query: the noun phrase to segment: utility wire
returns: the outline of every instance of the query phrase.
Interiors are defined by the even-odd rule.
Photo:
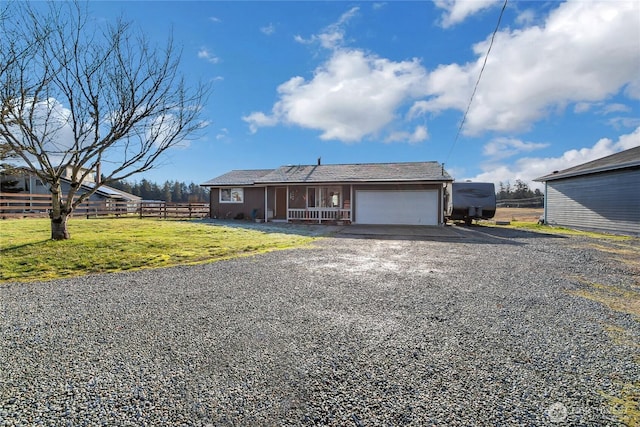
[[[494,42],[495,37],[499,29],[502,18],[508,2],[508,0],[505,0],[500,13],[496,27],[493,32],[490,42],[490,44],[485,56],[484,61],[479,74],[472,93],[470,99],[455,137],[452,145],[446,158],[445,162],[447,162],[459,138],[461,132],[464,125],[472,103],[484,71],[490,53]]]

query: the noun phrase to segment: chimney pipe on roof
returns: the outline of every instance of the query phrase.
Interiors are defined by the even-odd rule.
[[[97,162],[96,167],[96,178],[95,180],[96,184],[100,184],[101,182],[101,166],[100,162]]]
[[[321,157],[318,157],[317,161],[317,165],[320,166],[321,164]]]

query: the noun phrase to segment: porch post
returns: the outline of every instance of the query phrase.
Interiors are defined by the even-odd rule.
[[[548,219],[548,202],[547,204],[548,198],[548,181],[544,181],[544,188],[543,209],[543,217],[544,225],[548,225],[549,224]]]
[[[354,222],[353,213],[354,200],[353,199],[353,184],[350,184],[350,199],[349,210],[350,208],[349,217],[349,222],[352,224]]]
[[[443,219],[444,211],[443,213],[444,205],[444,184],[443,182],[441,186],[438,190],[438,224],[436,225],[443,225]]]
[[[268,188],[266,185],[264,188],[264,222],[267,223],[268,221]]]

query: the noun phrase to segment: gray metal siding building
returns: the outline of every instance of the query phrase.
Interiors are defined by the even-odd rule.
[[[535,179],[545,183],[545,207],[544,218],[546,224],[564,226],[571,228],[640,236],[640,146],[628,150]]]

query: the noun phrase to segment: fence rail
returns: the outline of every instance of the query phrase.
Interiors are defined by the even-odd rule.
[[[128,217],[137,216],[141,218],[203,218],[209,216],[209,203],[169,203],[161,201],[122,201],[102,200],[100,201],[85,201],[74,210],[72,216],[103,217]],[[52,204],[50,195],[34,194],[0,193],[0,218],[48,217]]]
[[[531,208],[544,206],[544,196],[537,196],[532,198],[522,199],[502,199],[496,201],[496,207],[518,207],[516,208],[525,207],[531,207]]]

